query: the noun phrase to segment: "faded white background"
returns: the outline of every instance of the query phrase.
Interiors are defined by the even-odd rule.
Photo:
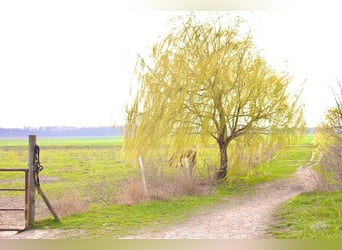
[[[164,33],[168,31],[167,21],[177,11],[151,10],[121,5],[114,1],[91,1],[71,0],[49,1],[38,0],[26,1],[22,0],[14,1],[0,1],[0,126],[5,128],[31,126],[107,126],[123,123],[124,111],[128,99],[134,63],[137,53],[146,54],[148,46]],[[342,37],[339,27],[342,22],[342,17],[332,8],[323,8],[319,5],[312,9],[297,8],[278,11],[270,10],[266,11],[250,10],[239,12],[234,11],[234,15],[241,15],[250,23],[256,46],[272,65],[280,70],[286,70],[294,77],[292,85],[295,89],[305,82],[302,100],[306,111],[305,115],[309,126],[317,125],[321,120],[326,109],[333,104],[333,97],[329,86],[336,86],[336,77],[342,81],[341,65],[342,51]]]

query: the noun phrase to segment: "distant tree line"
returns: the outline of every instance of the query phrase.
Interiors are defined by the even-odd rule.
[[[35,127],[13,128],[0,128],[0,137],[5,138],[15,138],[26,137],[31,134],[36,135],[40,137],[84,137],[107,136],[123,136],[123,129],[120,127],[71,127],[55,126],[53,127]]]

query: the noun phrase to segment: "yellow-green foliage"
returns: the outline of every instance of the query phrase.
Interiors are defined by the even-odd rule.
[[[303,126],[302,109],[298,104],[298,95],[293,95],[288,92],[287,88],[291,80],[287,73],[275,71],[256,51],[250,33],[241,33],[243,21],[239,18],[232,20],[223,15],[203,21],[193,13],[177,19],[166,37],[154,45],[151,52],[150,58],[139,58],[136,71],[139,84],[132,103],[128,104],[124,148],[130,158],[136,159],[140,156],[148,157],[156,154],[156,150],[165,149],[164,155],[168,155],[182,148],[197,145],[207,146],[216,143],[216,148],[220,153],[220,167],[224,170],[223,177],[228,165],[239,165],[231,162],[240,162],[242,157],[244,162],[252,162],[257,160],[251,158],[251,153],[260,152],[260,144],[271,145],[270,139],[285,137],[298,132],[298,128]],[[230,159],[226,159],[228,145],[236,139],[240,139],[239,146],[228,148]],[[262,137],[267,134],[271,134],[265,143]]]
[[[320,148],[320,150],[325,150],[327,146],[332,145],[337,143],[335,135],[332,129],[326,126],[326,124],[322,124],[320,127],[316,128],[314,136],[314,143],[318,145]]]
[[[255,139],[253,143],[251,142],[247,143],[241,140],[236,140],[232,142],[229,146],[228,150],[229,170],[229,177],[240,176],[251,174],[256,166],[265,161],[272,159],[273,154],[280,148],[282,147],[284,143],[280,141],[272,140],[260,140]],[[209,164],[217,170],[220,165],[220,153],[218,149],[217,145],[210,147],[198,147],[197,161],[200,168],[203,161],[205,165]]]

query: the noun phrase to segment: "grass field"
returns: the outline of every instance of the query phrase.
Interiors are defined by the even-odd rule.
[[[39,138],[37,142],[38,145],[45,147],[53,146],[54,147],[73,147],[77,146],[82,147],[94,147],[98,146],[103,147],[110,146],[108,147],[118,146],[122,146],[123,142],[123,137],[88,137],[84,138],[80,137],[81,138]],[[0,147],[10,148],[11,147],[27,147],[28,143],[27,139],[18,138],[20,139],[0,139]]]
[[[45,166],[40,175],[42,188],[54,204],[59,204],[58,209],[64,216],[59,224],[49,218],[38,221],[35,227],[42,228],[77,229],[84,231],[82,237],[95,238],[110,238],[125,235],[147,227],[159,227],[170,224],[177,220],[183,220],[199,207],[218,202],[224,197],[244,191],[249,190],[253,185],[277,178],[285,178],[294,173],[296,169],[310,159],[312,151],[316,148],[310,143],[311,139],[307,139],[301,146],[294,145],[286,147],[275,155],[272,160],[263,163],[255,168],[252,174],[245,177],[237,178],[223,185],[217,186],[213,192],[207,195],[181,196],[166,200],[148,201],[131,206],[117,204],[116,195],[126,180],[140,175],[138,169],[123,162],[120,151],[122,144],[122,138],[78,138],[76,139],[40,139],[36,142],[41,148],[41,164]],[[17,168],[25,168],[27,164],[27,140],[0,140],[0,168],[10,167]],[[1,180],[13,180],[7,185],[14,186],[21,182],[6,173],[0,177],[0,187],[6,185]],[[69,205],[73,210],[75,203],[80,206],[79,210],[68,212]]]
[[[41,149],[40,156],[40,161],[44,168],[41,174],[41,181],[44,186],[44,190],[52,196],[62,195],[68,190],[76,190],[82,198],[85,195],[82,190],[88,191],[89,184],[96,185],[99,181],[103,182],[109,178],[113,181],[125,178],[129,175],[130,169],[118,159],[117,155],[122,142],[122,138],[79,138],[75,139],[40,139],[37,142]],[[27,157],[28,152],[27,141],[23,140],[0,140],[0,160],[0,168],[27,168]],[[2,173],[2,177],[7,179],[17,175],[14,173]],[[13,181],[10,186],[18,185],[17,181]]]
[[[342,239],[342,191],[334,191],[336,192],[322,193],[319,192],[315,193],[308,193],[300,195],[282,206],[278,212],[279,221],[270,229],[270,233],[274,234],[278,239]]]

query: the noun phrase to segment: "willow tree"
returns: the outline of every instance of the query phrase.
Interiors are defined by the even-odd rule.
[[[326,112],[325,116],[325,120],[324,120],[319,128],[317,128],[318,133],[316,133],[316,139],[319,143],[322,146],[337,145],[342,144],[342,135],[341,137],[342,131],[342,85],[340,81],[336,79],[338,86],[337,90],[331,87],[332,92],[334,96],[335,102],[334,106],[330,107]]]
[[[213,18],[198,17],[195,13],[173,19],[169,33],[162,39],[153,45],[149,57],[138,57],[138,66],[136,70],[138,85],[134,101],[127,106],[127,114],[124,149],[133,156],[150,154],[162,145],[168,145],[172,150],[193,144],[197,142],[206,143],[213,141],[217,143],[220,157],[220,166],[217,176],[219,180],[226,176],[228,168],[227,148],[232,141],[242,137],[251,137],[263,134],[288,134],[295,131],[302,123],[301,108],[298,104],[298,96],[289,94],[288,87],[291,79],[286,72],[276,72],[256,50],[249,32],[242,33],[243,20],[239,18],[232,19],[228,16],[221,16],[217,15]]]

